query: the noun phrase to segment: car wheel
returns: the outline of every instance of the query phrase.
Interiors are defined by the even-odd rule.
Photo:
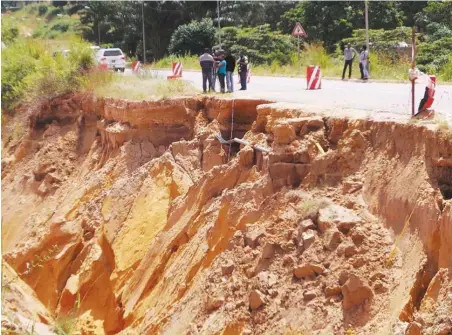
[[[123,74],[125,72],[125,68],[121,68],[120,70]]]

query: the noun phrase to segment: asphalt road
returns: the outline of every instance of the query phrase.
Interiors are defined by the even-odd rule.
[[[235,91],[232,96],[243,97],[263,98],[279,102],[289,102],[315,106],[332,110],[346,109],[366,111],[372,114],[383,114],[399,118],[405,118],[411,116],[411,83],[407,80],[406,84],[401,83],[367,82],[357,80],[343,81],[322,79],[322,89],[316,90],[306,90],[306,78],[271,77],[261,76],[252,76],[247,91]],[[433,108],[445,117],[452,123],[452,85],[444,86],[438,82]],[[196,88],[202,89],[202,82],[201,73],[196,71],[183,71],[183,79],[192,82]],[[424,94],[425,86],[421,84],[416,84],[416,109]],[[164,77],[170,74],[170,71],[155,71],[156,75]],[[237,76],[235,76],[234,88],[238,90],[240,86],[237,82]],[[215,89],[220,90],[218,81]]]

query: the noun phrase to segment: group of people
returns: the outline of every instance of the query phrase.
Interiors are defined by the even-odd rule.
[[[233,56],[231,52],[226,52],[222,50],[217,50],[212,55],[207,47],[199,59],[202,71],[203,85],[203,92],[211,91],[215,92],[217,77],[220,85],[220,92],[223,93],[227,92],[231,94],[234,90],[233,74],[237,66],[241,86],[240,90],[247,90],[247,75],[249,68],[247,57],[241,52],[238,60]],[[348,66],[348,78],[350,79],[352,75],[352,69],[353,61],[358,53],[349,43],[344,49],[344,55],[345,61],[341,79],[344,80],[347,68]],[[359,66],[362,80],[368,80],[369,76],[369,54],[366,45],[363,45],[359,57]]]
[[[234,90],[233,74],[237,66],[241,86],[240,90],[247,90],[247,83],[248,61],[246,56],[241,52],[237,62],[236,59],[231,52],[226,52],[219,50],[212,54],[209,51],[209,49],[205,49],[203,55],[201,55],[199,60],[202,71],[203,85],[203,93],[207,92],[207,82],[209,86],[208,90],[215,92],[216,81],[217,77],[220,84],[220,89],[221,93],[225,93],[227,88],[227,93],[232,93]]]
[[[344,50],[344,55],[345,61],[343,70],[342,75],[342,80],[344,80],[347,67],[349,68],[348,77],[350,80],[352,73],[352,67],[353,61],[358,52],[353,48],[348,43]],[[361,80],[368,80],[369,74],[369,56],[366,45],[364,45],[359,56],[360,61],[359,66],[361,74]]]

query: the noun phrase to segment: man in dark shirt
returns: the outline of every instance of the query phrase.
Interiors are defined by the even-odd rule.
[[[209,91],[215,91],[214,88],[212,84],[212,72],[214,64],[214,60],[212,56],[209,52],[209,49],[206,48],[203,55],[201,55],[199,60],[202,71],[203,83],[203,92],[206,93],[207,91],[207,80],[209,83]]]
[[[232,93],[234,90],[233,80],[233,76],[235,68],[236,60],[234,56],[232,55],[230,51],[229,51],[225,59],[227,64],[226,67],[226,72],[227,70],[226,77],[227,89],[228,93]]]
[[[243,55],[243,53],[240,53],[240,58],[238,62],[238,70],[240,78],[241,86],[240,90],[246,90],[247,88],[247,80],[248,62],[246,56]]]

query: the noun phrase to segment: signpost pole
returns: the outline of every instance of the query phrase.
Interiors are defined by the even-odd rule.
[[[300,37],[298,34],[297,39],[297,49],[298,61],[298,65],[300,62]]]
[[[411,67],[414,71],[416,63],[416,61],[415,63],[416,49],[415,31],[415,27],[413,27],[412,32],[412,62]],[[415,79],[413,79],[412,82],[412,116],[416,115],[415,114]]]
[[[144,1],[142,1],[142,29],[143,47],[143,66],[146,62],[146,54],[145,37],[145,29],[144,12]]]
[[[298,65],[300,62],[300,36],[304,36],[306,37],[307,35],[303,28],[299,22],[297,22],[292,32],[292,36],[297,36],[297,51]]]

